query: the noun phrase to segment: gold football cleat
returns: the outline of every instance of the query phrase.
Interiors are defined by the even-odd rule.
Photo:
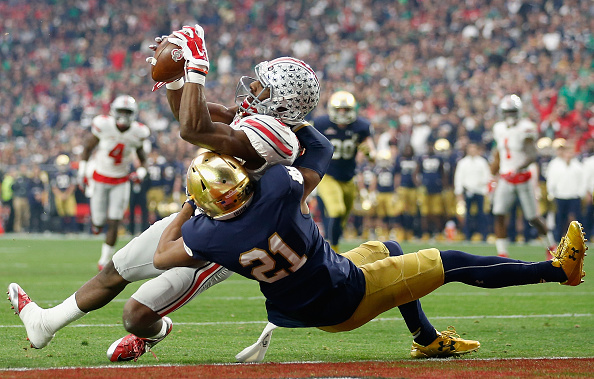
[[[427,346],[423,346],[413,341],[413,343],[410,354],[412,358],[442,358],[456,356],[469,353],[478,350],[480,347],[480,342],[471,340],[462,339],[456,332],[454,326],[449,326],[447,331],[438,332],[438,336],[432,343]]]
[[[583,269],[583,263],[587,248],[582,225],[577,221],[572,221],[569,226],[567,233],[561,240],[554,254],[552,264],[556,267],[561,267],[564,271],[568,279],[560,284],[566,285],[576,286],[583,282],[582,278],[586,275]]]

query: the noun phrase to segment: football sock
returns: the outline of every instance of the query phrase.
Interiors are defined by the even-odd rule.
[[[482,288],[497,288],[518,285],[532,284],[544,282],[561,282],[568,279],[562,268],[553,266],[550,261],[538,262],[526,262],[509,258],[494,256],[478,256],[455,250],[440,251],[444,269],[444,283],[459,282]]]
[[[106,245],[108,244],[104,243],[103,242],[101,252],[101,256],[99,262],[105,264],[110,260],[114,252],[115,248],[114,246]]]
[[[424,313],[422,309],[420,301],[416,300],[399,306],[398,308],[409,330],[413,335],[415,342],[423,346],[426,346],[432,343],[437,337],[437,332]],[[400,245],[395,241],[388,241],[383,243],[388,248],[390,256],[398,256],[403,255],[403,251]]]
[[[161,330],[155,335],[147,338],[145,339],[153,340],[157,340],[162,338],[166,336],[168,327],[167,323],[162,319],[161,320],[161,324],[162,322]]]
[[[498,254],[501,253],[507,253],[507,246],[508,242],[507,238],[497,238],[495,242],[496,250]]]
[[[47,328],[52,334],[69,324],[83,317],[86,313],[80,310],[75,299],[75,293],[57,306],[44,310],[42,314],[43,322]]]
[[[546,244],[545,248],[549,248],[557,245],[557,242],[556,242],[553,234],[552,231],[548,231],[546,235]]]

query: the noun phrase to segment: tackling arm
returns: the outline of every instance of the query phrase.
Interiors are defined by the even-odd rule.
[[[299,130],[295,133],[305,151],[304,154],[295,160],[294,166],[298,168],[304,179],[304,191],[302,199],[302,210],[307,209],[306,200],[316,186],[318,185],[326,171],[333,155],[333,146],[327,138],[311,125],[307,125]]]
[[[183,245],[183,240],[181,230],[183,223],[190,219],[194,213],[194,207],[188,202],[186,202],[174,220],[164,230],[159,241],[153,260],[153,265],[158,269],[164,270],[176,267],[192,267],[203,264],[203,261],[195,259],[187,253]]]

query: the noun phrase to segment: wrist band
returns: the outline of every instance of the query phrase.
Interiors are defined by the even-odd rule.
[[[196,83],[204,86],[205,85],[206,73],[201,70],[193,68],[188,68],[186,74],[186,78],[187,82],[192,83]]]
[[[166,83],[165,87],[169,90],[177,90],[182,88],[184,84],[184,79],[183,77],[181,78],[169,83]]]

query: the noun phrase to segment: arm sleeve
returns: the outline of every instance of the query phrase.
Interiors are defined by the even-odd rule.
[[[304,154],[297,158],[294,163],[294,167],[301,167],[310,169],[318,173],[322,178],[326,172],[332,157],[333,151],[333,146],[328,139],[312,126],[306,126],[297,131],[296,135],[305,151]]]

